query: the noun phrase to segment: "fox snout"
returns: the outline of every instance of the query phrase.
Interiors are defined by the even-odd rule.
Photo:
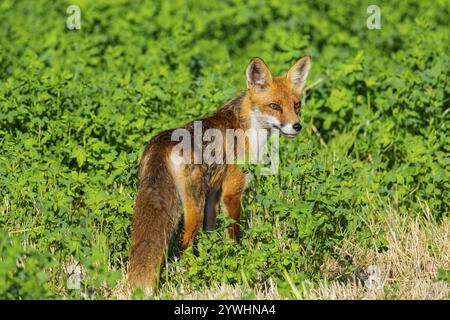
[[[292,124],[291,123],[285,124],[281,126],[280,127],[280,131],[285,135],[290,137],[294,137],[301,131],[302,127],[302,125],[298,122]]]

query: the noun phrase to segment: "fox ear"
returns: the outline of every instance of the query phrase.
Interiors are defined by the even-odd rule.
[[[256,92],[261,92],[265,90],[272,82],[272,77],[270,72],[268,68],[262,59],[254,57],[250,62],[246,69],[247,83],[247,88],[255,91]]]
[[[289,70],[286,77],[290,80],[293,86],[294,90],[299,95],[302,91],[306,82],[307,77],[310,70],[311,64],[311,56],[305,56],[297,61]]]

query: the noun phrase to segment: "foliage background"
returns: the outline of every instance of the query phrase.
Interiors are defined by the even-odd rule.
[[[273,177],[257,177],[247,191],[243,205],[246,215],[242,245],[236,246],[223,235],[229,222],[222,213],[218,230],[209,237],[200,235],[196,252],[189,250],[167,260],[162,279],[162,297],[170,297],[171,289],[188,282],[190,291],[223,283],[257,286],[274,280],[285,297],[292,297],[292,284],[331,278],[322,265],[337,256],[335,248],[348,239],[363,247],[382,251],[390,247],[382,232],[374,232],[365,222],[382,217],[388,204],[407,216],[421,214],[423,206],[429,207],[436,220],[449,218],[449,57],[448,0],[379,2],[382,15],[382,30],[369,30],[366,25],[368,1],[210,1],[47,1],[3,0],[0,6],[0,298],[85,298],[86,290],[68,290],[66,265],[79,262],[83,269],[82,285],[95,298],[114,297],[112,289],[120,280],[126,264],[130,242],[130,224],[136,191],[138,161],[147,141],[160,130],[176,127],[212,111],[245,88],[244,69],[252,56],[261,56],[275,74],[283,73],[298,58],[306,54],[313,56],[313,66],[309,79],[313,87],[308,93],[302,117],[305,129],[296,140],[281,139],[281,174]],[[82,30],[66,30],[66,8],[73,3],[81,7]],[[350,256],[338,259],[344,270],[338,277],[356,271]]]

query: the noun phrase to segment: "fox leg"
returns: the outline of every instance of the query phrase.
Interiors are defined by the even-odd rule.
[[[210,192],[207,197],[205,207],[205,214],[203,227],[205,231],[210,231],[214,230],[216,225],[217,211],[217,205],[220,199],[221,194],[222,190],[216,190]]]
[[[186,248],[191,246],[199,230],[203,226],[205,203],[206,197],[204,188],[202,184],[200,171],[198,167],[186,168],[181,181],[181,186],[179,186],[184,210],[184,224],[183,247]]]
[[[239,226],[241,210],[240,203],[241,196],[243,191],[245,187],[245,175],[242,170],[235,166],[230,166],[224,181],[223,184],[223,199],[226,210],[228,214],[235,222],[229,229],[229,234],[231,238],[237,241],[239,240],[239,235],[240,231]]]
[[[204,215],[204,201],[202,203],[193,197],[188,196],[186,200],[186,204],[184,206],[184,212],[185,222],[183,240],[183,247],[186,248],[191,246],[197,234],[203,223]]]

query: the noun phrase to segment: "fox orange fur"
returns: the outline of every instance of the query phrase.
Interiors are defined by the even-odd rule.
[[[191,246],[200,228],[211,231],[216,225],[216,207],[222,196],[225,208],[229,216],[237,222],[229,229],[229,234],[235,241],[239,239],[239,224],[241,213],[240,201],[246,182],[246,176],[242,168],[234,164],[176,164],[172,157],[172,150],[178,142],[171,139],[173,129],[160,133],[151,139],[146,148],[141,159],[139,169],[139,185],[132,226],[132,243],[127,282],[130,288],[140,288],[148,292],[155,289],[166,246],[177,228],[179,217],[178,210],[180,203],[184,210],[184,234],[181,242],[185,248]],[[311,57],[305,56],[299,60],[282,76],[273,77],[266,65],[260,58],[253,58],[246,69],[247,83],[247,90],[239,96],[227,103],[210,116],[202,119],[202,129],[215,128],[224,133],[228,129],[239,129],[246,130],[253,128],[276,129],[286,136],[293,137],[301,130],[298,115],[301,107],[300,103],[302,94],[311,63]],[[254,146],[249,142],[245,144],[246,151],[252,152],[264,146]],[[193,134],[194,128],[193,122],[181,127]]]

